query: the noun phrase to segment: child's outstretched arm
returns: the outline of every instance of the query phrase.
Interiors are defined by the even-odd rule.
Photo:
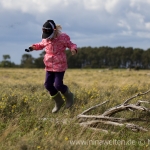
[[[41,50],[46,46],[42,43],[44,42],[39,42],[41,43],[37,43],[30,46],[33,50]]]

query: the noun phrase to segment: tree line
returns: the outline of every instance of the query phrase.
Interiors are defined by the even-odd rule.
[[[67,59],[69,68],[136,68],[149,69],[150,67],[150,48],[146,50],[145,50],[138,48],[127,47],[127,48],[119,46],[120,47],[114,47],[114,48],[106,46],[100,47],[92,47],[88,46],[90,47],[84,47],[78,48],[78,54],[73,56],[71,54],[70,50],[66,50]],[[3,59],[0,63],[0,67],[11,67],[16,68],[14,67],[27,68],[44,68],[43,58],[44,58],[45,53],[46,52],[42,51],[38,58],[34,58],[31,53],[26,53],[22,55],[21,61],[19,65],[17,65],[13,62],[10,61],[11,56],[6,54],[7,55],[3,55]]]

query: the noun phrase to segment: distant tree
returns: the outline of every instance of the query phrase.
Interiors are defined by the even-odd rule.
[[[3,55],[3,60],[7,60],[11,58],[10,55],[6,54],[8,55]]]
[[[21,63],[21,67],[27,68],[31,68],[35,67],[34,63],[34,59],[31,54],[26,54],[22,55]]]
[[[11,67],[15,65],[11,63],[10,58],[11,58],[10,55],[6,54],[8,55],[3,55],[3,59],[0,63],[0,67]]]
[[[147,49],[147,50],[143,52],[142,57],[142,64],[144,69],[149,68],[150,68],[150,49]]]
[[[134,50],[132,55],[132,59],[134,67],[139,68],[143,67],[142,66],[142,56],[144,51],[141,49],[137,48],[135,49]]]

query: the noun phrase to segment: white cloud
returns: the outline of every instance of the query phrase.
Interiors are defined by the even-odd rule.
[[[146,29],[150,30],[150,22],[146,22],[148,23],[145,23]]]
[[[116,10],[117,5],[119,5],[119,0],[106,0],[105,7],[107,11],[107,12],[112,13]]]
[[[41,0],[16,0],[18,1],[10,0],[1,0],[0,2],[2,6],[6,9],[13,10],[19,10],[25,13],[33,14],[38,13],[38,12],[43,13],[55,7],[56,6],[60,3],[61,3],[61,0],[56,0],[52,1],[46,0],[44,2]],[[64,0],[66,6],[66,2],[68,1]]]
[[[104,5],[104,1],[100,0],[83,0],[83,2],[85,9],[91,10],[95,10],[102,9]]]
[[[129,31],[131,28],[128,23],[124,20],[119,20],[118,25],[119,26],[125,28],[127,28]]]
[[[141,10],[140,2],[142,1],[135,0],[131,0],[130,4],[131,8],[136,8],[137,10]]]

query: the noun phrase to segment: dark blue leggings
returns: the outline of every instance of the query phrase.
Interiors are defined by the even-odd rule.
[[[56,95],[59,90],[61,93],[65,93],[67,89],[67,86],[63,84],[63,79],[65,71],[63,72],[56,72],[46,71],[46,76],[44,86],[45,84],[45,87],[49,92],[51,96],[52,96]]]

